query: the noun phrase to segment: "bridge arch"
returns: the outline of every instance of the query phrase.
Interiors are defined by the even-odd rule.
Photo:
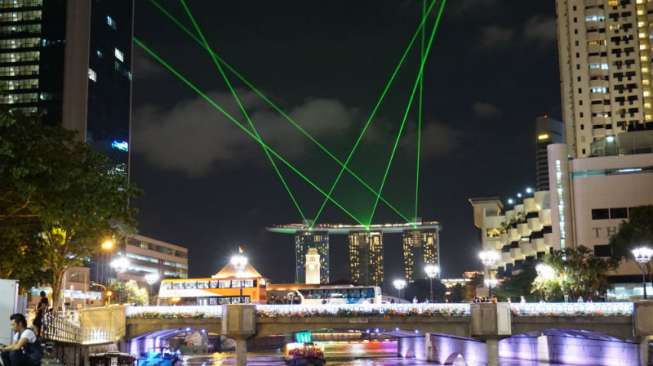
[[[581,329],[553,328],[519,334],[503,339],[499,343],[499,356],[516,359],[545,361],[553,363],[584,365],[588,366],[638,364],[639,356],[639,343],[593,330]]]

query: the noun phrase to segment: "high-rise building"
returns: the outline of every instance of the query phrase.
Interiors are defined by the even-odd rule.
[[[424,268],[428,264],[433,264],[440,265],[439,254],[438,229],[429,229],[427,230],[407,230],[403,232],[402,237],[403,250],[404,274],[406,281],[413,282],[417,279],[427,278]]]
[[[44,123],[57,124],[79,132],[80,138],[92,145],[95,149],[109,156],[116,164],[116,171],[128,174],[130,124],[131,120],[133,1],[97,0],[92,1],[70,0],[0,0],[0,105],[29,115],[40,115]]]
[[[361,285],[374,285],[378,286],[382,285],[384,276],[383,263],[383,233],[375,231],[354,231],[349,233],[349,251],[350,273],[352,282]]]
[[[319,255],[320,265],[320,283],[325,284],[329,283],[329,234],[325,231],[298,231],[295,235],[295,283],[306,283],[306,259],[310,249],[314,248]]]
[[[549,190],[549,170],[548,163],[547,146],[551,144],[564,143],[564,126],[562,122],[548,117],[549,116],[541,116],[536,118],[535,127],[535,136],[536,148],[535,152],[536,168],[536,191],[544,191]]]
[[[320,271],[321,267],[320,262],[320,256],[316,248],[309,248],[307,255],[306,253],[305,282],[307,284],[320,284],[321,281],[320,276]]]
[[[563,120],[566,128],[565,134],[571,155],[581,158],[590,156],[592,142],[627,131],[653,128],[652,57],[650,38],[653,34],[653,24],[649,14],[653,9],[653,2],[640,0],[557,0],[558,40]]]

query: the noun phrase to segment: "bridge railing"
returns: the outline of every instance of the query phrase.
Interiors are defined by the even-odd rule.
[[[125,308],[127,318],[144,318],[167,319],[190,318],[218,318],[222,317],[222,306],[218,305],[213,306],[129,306]]]
[[[592,303],[586,302],[584,303],[515,303],[511,304],[511,312],[516,316],[530,317],[545,316],[581,317],[586,316],[590,317],[611,316],[631,316],[634,312],[634,304],[630,302],[618,302]]]
[[[349,317],[384,316],[434,316],[459,317],[470,316],[470,304],[328,304],[326,305],[257,305],[257,315],[264,317],[276,318],[277,317],[289,317],[296,318],[301,317],[324,316]]]
[[[471,316],[470,303],[444,303],[442,304],[337,304],[315,305],[256,305],[257,316],[272,318],[283,317],[298,318],[316,316],[356,317],[377,316],[417,316],[464,317]],[[525,317],[554,316],[631,316],[635,310],[632,302],[609,302],[607,303],[515,303],[511,304],[512,315]],[[222,305],[214,306],[128,306],[125,310],[126,318],[161,319],[183,319],[222,318]]]

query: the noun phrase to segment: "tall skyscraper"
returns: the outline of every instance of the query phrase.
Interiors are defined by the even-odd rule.
[[[315,249],[319,255],[320,265],[320,283],[325,284],[329,284],[329,234],[325,231],[298,231],[295,235],[295,283],[306,283],[306,259],[310,249]]]
[[[535,152],[536,164],[536,191],[545,191],[549,190],[549,170],[548,163],[547,146],[551,144],[564,143],[564,126],[562,122],[548,117],[548,116],[536,117],[535,130],[535,136],[536,148]]]
[[[424,268],[428,264],[433,264],[440,265],[439,252],[439,235],[437,229],[428,229],[426,230],[407,230],[403,232],[402,237],[403,250],[404,274],[406,281],[413,282],[417,279],[427,278]]]
[[[382,285],[384,277],[383,264],[383,233],[375,231],[353,231],[348,234],[349,244],[349,256],[351,280],[354,283],[362,285],[374,285],[378,286]]]
[[[116,164],[116,171],[128,174],[130,124],[131,120],[133,1],[129,0],[0,0],[0,104],[12,111],[41,116],[44,123],[57,124],[79,132],[80,138],[111,158]]]
[[[653,128],[653,107],[651,63],[652,59],[650,38],[653,34],[653,24],[649,14],[653,9],[653,2],[641,0],[557,0],[558,38],[563,120],[566,128],[566,137],[570,152],[577,157],[587,157],[591,155],[591,144],[626,131]]]
[[[321,284],[320,273],[321,267],[320,260],[320,256],[316,248],[309,248],[306,255],[305,274],[305,284]]]

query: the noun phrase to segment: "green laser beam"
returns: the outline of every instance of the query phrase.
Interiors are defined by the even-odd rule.
[[[253,132],[257,137],[263,141],[262,137],[253,123],[241,100],[225,72],[217,59],[213,50],[210,46],[199,25],[192,13],[185,0],[181,0],[181,3],[184,9],[192,23],[197,33],[201,39],[205,49],[208,50],[211,57],[219,73],[224,80],[238,106]],[[306,217],[295,196],[271,155],[265,148],[262,149],[278,177],[282,185],[287,192],[292,202],[305,223]]]
[[[421,21],[417,31],[413,36],[399,63],[394,70],[377,103],[371,113],[345,161],[343,166],[336,177],[329,191],[329,196],[332,194],[339,182],[346,168],[351,160],[368,128],[370,126],[391,86],[399,72],[404,62],[420,32],[423,28],[426,20],[425,18]],[[322,203],[313,222],[317,222],[328,201],[326,198]],[[433,0],[429,9],[429,13],[437,1],[438,0]],[[377,197],[379,194],[377,191]]]
[[[345,168],[345,170],[370,192],[376,195],[377,191],[369,184],[347,166],[291,117],[252,83],[216,53],[213,53],[220,63],[263,100],[297,129],[312,142],[322,151],[340,166]],[[150,3],[154,6],[164,15],[168,18],[192,39],[202,47],[205,48],[200,40],[184,25],[172,14],[155,0],[150,0]],[[390,209],[407,222],[412,221],[408,217],[382,196],[380,201],[387,205]],[[403,55],[400,62],[403,63],[415,40],[416,36],[425,23],[422,23]],[[434,2],[430,8],[436,3]]]
[[[420,79],[417,128],[416,138],[417,142],[416,161],[415,195],[414,212],[414,222],[417,222],[419,206],[419,199],[421,152],[421,138],[423,118],[423,108],[424,86],[424,79],[423,75]],[[420,53],[420,62],[423,62],[425,55],[425,45],[426,37],[425,26],[422,30]],[[426,0],[422,0],[422,20],[427,16],[426,9]]]
[[[233,123],[255,141],[259,143],[262,147],[271,153],[277,159],[282,162],[296,174],[310,185],[322,195],[326,196],[326,192],[289,162],[281,155],[258,138],[223,108],[214,100],[187,78],[179,72],[154,51],[137,38],[133,37],[134,43],[140,47],[182,82],[195,92],[214,108],[222,113],[229,121]],[[354,220],[364,226],[368,226],[359,219],[342,205],[334,199],[330,197],[330,201]]]
[[[446,4],[446,0],[442,0],[440,6],[436,20],[429,39],[423,60],[421,60],[419,71],[416,81],[412,89],[408,104],[403,116],[401,125],[393,146],[393,147],[379,190],[378,189],[379,194],[383,191],[392,163],[393,162],[400,139],[406,124],[407,119],[417,90],[419,85],[419,81],[423,76],[425,65],[439,26],[444,10]],[[376,212],[379,200],[378,196],[373,206],[371,215],[368,221],[368,226],[370,225]]]

